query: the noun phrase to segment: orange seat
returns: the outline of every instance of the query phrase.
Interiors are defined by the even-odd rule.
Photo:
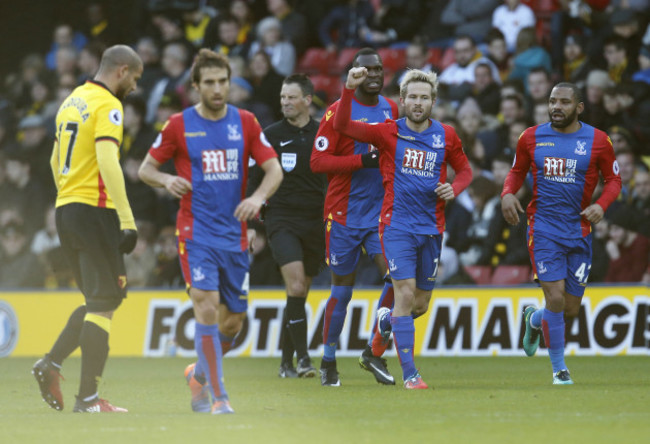
[[[350,65],[355,55],[359,50],[361,48],[344,48],[339,53],[335,63],[330,66],[330,73],[334,75],[334,74],[339,75],[342,73],[347,73],[348,65]]]
[[[328,52],[328,51],[322,48],[310,48],[305,53],[300,60],[295,71],[307,74],[327,74],[331,68],[331,67],[336,61],[336,54]]]
[[[318,74],[318,75],[309,76],[314,86],[314,91],[321,91],[326,93],[328,105],[330,104],[340,97],[342,85],[339,76],[335,76],[325,75]]]
[[[531,268],[527,265],[501,265],[496,268],[492,276],[491,283],[495,285],[507,285],[527,283],[531,282]]]
[[[484,284],[488,284],[491,282],[492,270],[491,266],[481,266],[476,265],[472,266],[464,266],[465,272],[473,279],[475,283],[480,285]]]
[[[406,49],[381,48],[377,51],[381,58],[383,63],[384,71],[389,73],[393,73],[405,68],[406,64]]]

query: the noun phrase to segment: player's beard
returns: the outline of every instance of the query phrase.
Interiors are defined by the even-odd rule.
[[[411,121],[414,123],[419,124],[429,119],[431,115],[431,108],[427,113],[426,109],[422,109],[422,114],[418,117],[417,118],[414,116],[414,112],[410,110],[406,112],[406,117]]]
[[[223,110],[227,103],[223,100],[221,104],[213,104],[211,101],[207,100],[203,100],[202,99],[201,104],[203,107],[211,112],[213,112],[217,113]]]
[[[553,113],[549,112],[549,116],[550,122],[552,127],[562,129],[567,127],[573,123],[577,118],[578,115],[577,108],[574,108],[572,112],[564,117],[561,121],[553,121]]]

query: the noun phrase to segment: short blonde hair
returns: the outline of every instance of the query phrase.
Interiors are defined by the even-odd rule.
[[[437,74],[434,72],[425,72],[420,70],[414,69],[410,69],[404,76],[403,80],[400,84],[400,96],[403,100],[406,96],[407,88],[409,84],[415,82],[419,82],[428,83],[431,87],[431,91],[432,99],[435,100],[437,96],[437,89],[438,85]]]

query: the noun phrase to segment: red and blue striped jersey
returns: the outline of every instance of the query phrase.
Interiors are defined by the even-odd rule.
[[[353,91],[345,87],[334,124],[337,129],[355,139],[367,142],[377,147],[380,153],[380,169],[383,179],[384,195],[381,213],[381,223],[417,234],[433,235],[442,234],[445,228],[445,219],[444,215],[445,201],[438,198],[435,190],[439,183],[445,183],[447,178],[447,167],[451,166],[457,174],[452,185],[455,196],[463,191],[471,181],[472,173],[466,156],[463,151],[461,141],[452,127],[430,119],[430,127],[419,133],[409,129],[404,118],[396,121],[389,119],[382,123],[370,125],[350,120],[350,101]]]
[[[334,130],[332,119],[339,105],[338,101],[329,107],[322,119],[315,139],[310,162],[313,173],[326,173],[328,177],[328,187],[324,207],[324,218],[329,219],[353,228],[366,228],[377,227],[381,208],[382,178],[379,169],[362,167],[361,156],[375,149],[367,143],[346,136]],[[352,120],[370,123],[382,122],[387,119],[396,118],[398,114],[397,105],[391,100],[380,95],[376,106],[366,106],[355,100],[352,103]]]
[[[192,190],[182,197],[177,219],[177,232],[180,237],[227,251],[245,251],[248,246],[246,232],[247,222],[239,222],[234,216],[235,208],[245,196],[250,156],[260,165],[269,159],[277,156],[273,148],[267,141],[258,122],[252,113],[229,105],[225,117],[215,121],[202,118],[193,106],[180,113],[174,114],[165,125],[148,153],[161,164],[173,158],[177,174],[192,183]]]
[[[591,231],[591,223],[579,214],[592,203],[592,196],[599,179],[599,171],[604,178],[605,184],[601,195],[596,202],[605,210],[615,200],[621,189],[621,181],[611,141],[605,133],[591,126],[581,122],[581,128],[573,133],[561,133],[554,130],[549,123],[529,128],[522,133],[517,145],[515,161],[505,181],[502,196],[509,193],[516,194],[530,169],[533,179],[532,199],[527,209],[529,229],[550,234],[557,237],[570,239],[587,236]]]

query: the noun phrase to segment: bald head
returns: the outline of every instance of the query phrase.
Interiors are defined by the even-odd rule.
[[[105,50],[102,56],[99,69],[95,77],[95,80],[102,82],[122,101],[130,92],[134,91],[142,74],[143,68],[143,64],[137,53],[129,47],[124,45],[116,45]]]
[[[124,45],[114,45],[105,50],[101,59],[99,71],[101,73],[108,73],[116,70],[123,66],[128,66],[129,70],[134,71],[138,70],[142,65],[142,61],[136,52],[128,46]]]

